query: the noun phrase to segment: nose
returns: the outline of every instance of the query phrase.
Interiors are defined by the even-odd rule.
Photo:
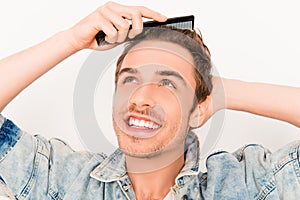
[[[153,85],[149,84],[141,87],[140,87],[134,91],[129,99],[129,104],[132,105],[136,106],[139,109],[143,109],[147,108],[152,107],[155,105],[154,95],[153,94],[155,89]]]

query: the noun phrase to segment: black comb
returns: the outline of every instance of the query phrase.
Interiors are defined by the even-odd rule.
[[[168,18],[165,22],[149,21],[143,23],[143,27],[173,27],[179,29],[193,29],[194,27],[194,16],[192,15],[188,15],[190,16],[185,16],[170,18]],[[105,33],[102,31],[101,31],[96,34],[95,38],[99,46],[106,44],[108,43],[105,40]],[[132,27],[131,24],[129,29],[133,28]]]

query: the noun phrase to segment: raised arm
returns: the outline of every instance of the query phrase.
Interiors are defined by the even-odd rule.
[[[246,112],[279,120],[287,122],[300,128],[300,88],[296,87],[285,86],[263,83],[247,82],[239,80],[229,79],[217,77],[213,77],[213,90],[211,94],[204,103],[204,105],[208,105],[202,115],[200,123],[200,127],[204,123],[216,112],[223,109],[227,109]]]
[[[243,111],[259,115],[285,121],[294,125],[300,128],[300,88],[261,83],[254,83],[228,79],[223,79],[222,81],[225,89],[226,97],[226,108],[234,110]]]
[[[142,17],[150,18],[158,21],[162,21],[166,20],[166,17],[145,7],[133,6],[125,6],[113,2],[109,2],[100,7],[88,16],[72,27],[56,34],[50,38],[30,48],[8,57],[0,61],[0,112],[4,109],[7,104],[24,89],[34,81],[44,74],[64,59],[82,49],[87,48],[103,50],[111,48],[124,41],[126,38],[128,32],[129,24],[125,19],[132,21],[133,30],[128,34],[132,38],[142,30]],[[95,35],[101,30],[106,33],[106,40],[112,44],[99,48],[94,38]]]

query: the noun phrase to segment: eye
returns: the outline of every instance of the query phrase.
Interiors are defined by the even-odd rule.
[[[137,79],[133,76],[129,76],[125,78],[122,82],[123,84],[130,83],[136,83],[137,81]]]
[[[173,82],[167,79],[164,79],[160,81],[160,85],[162,86],[166,86],[167,87],[176,89],[175,84],[173,84]]]

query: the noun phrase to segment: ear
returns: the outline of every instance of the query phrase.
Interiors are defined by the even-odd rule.
[[[192,129],[197,128],[204,124],[207,120],[208,113],[209,111],[209,107],[211,99],[211,97],[209,96],[207,96],[206,100],[196,105],[196,106],[191,114],[190,113],[189,125]]]

